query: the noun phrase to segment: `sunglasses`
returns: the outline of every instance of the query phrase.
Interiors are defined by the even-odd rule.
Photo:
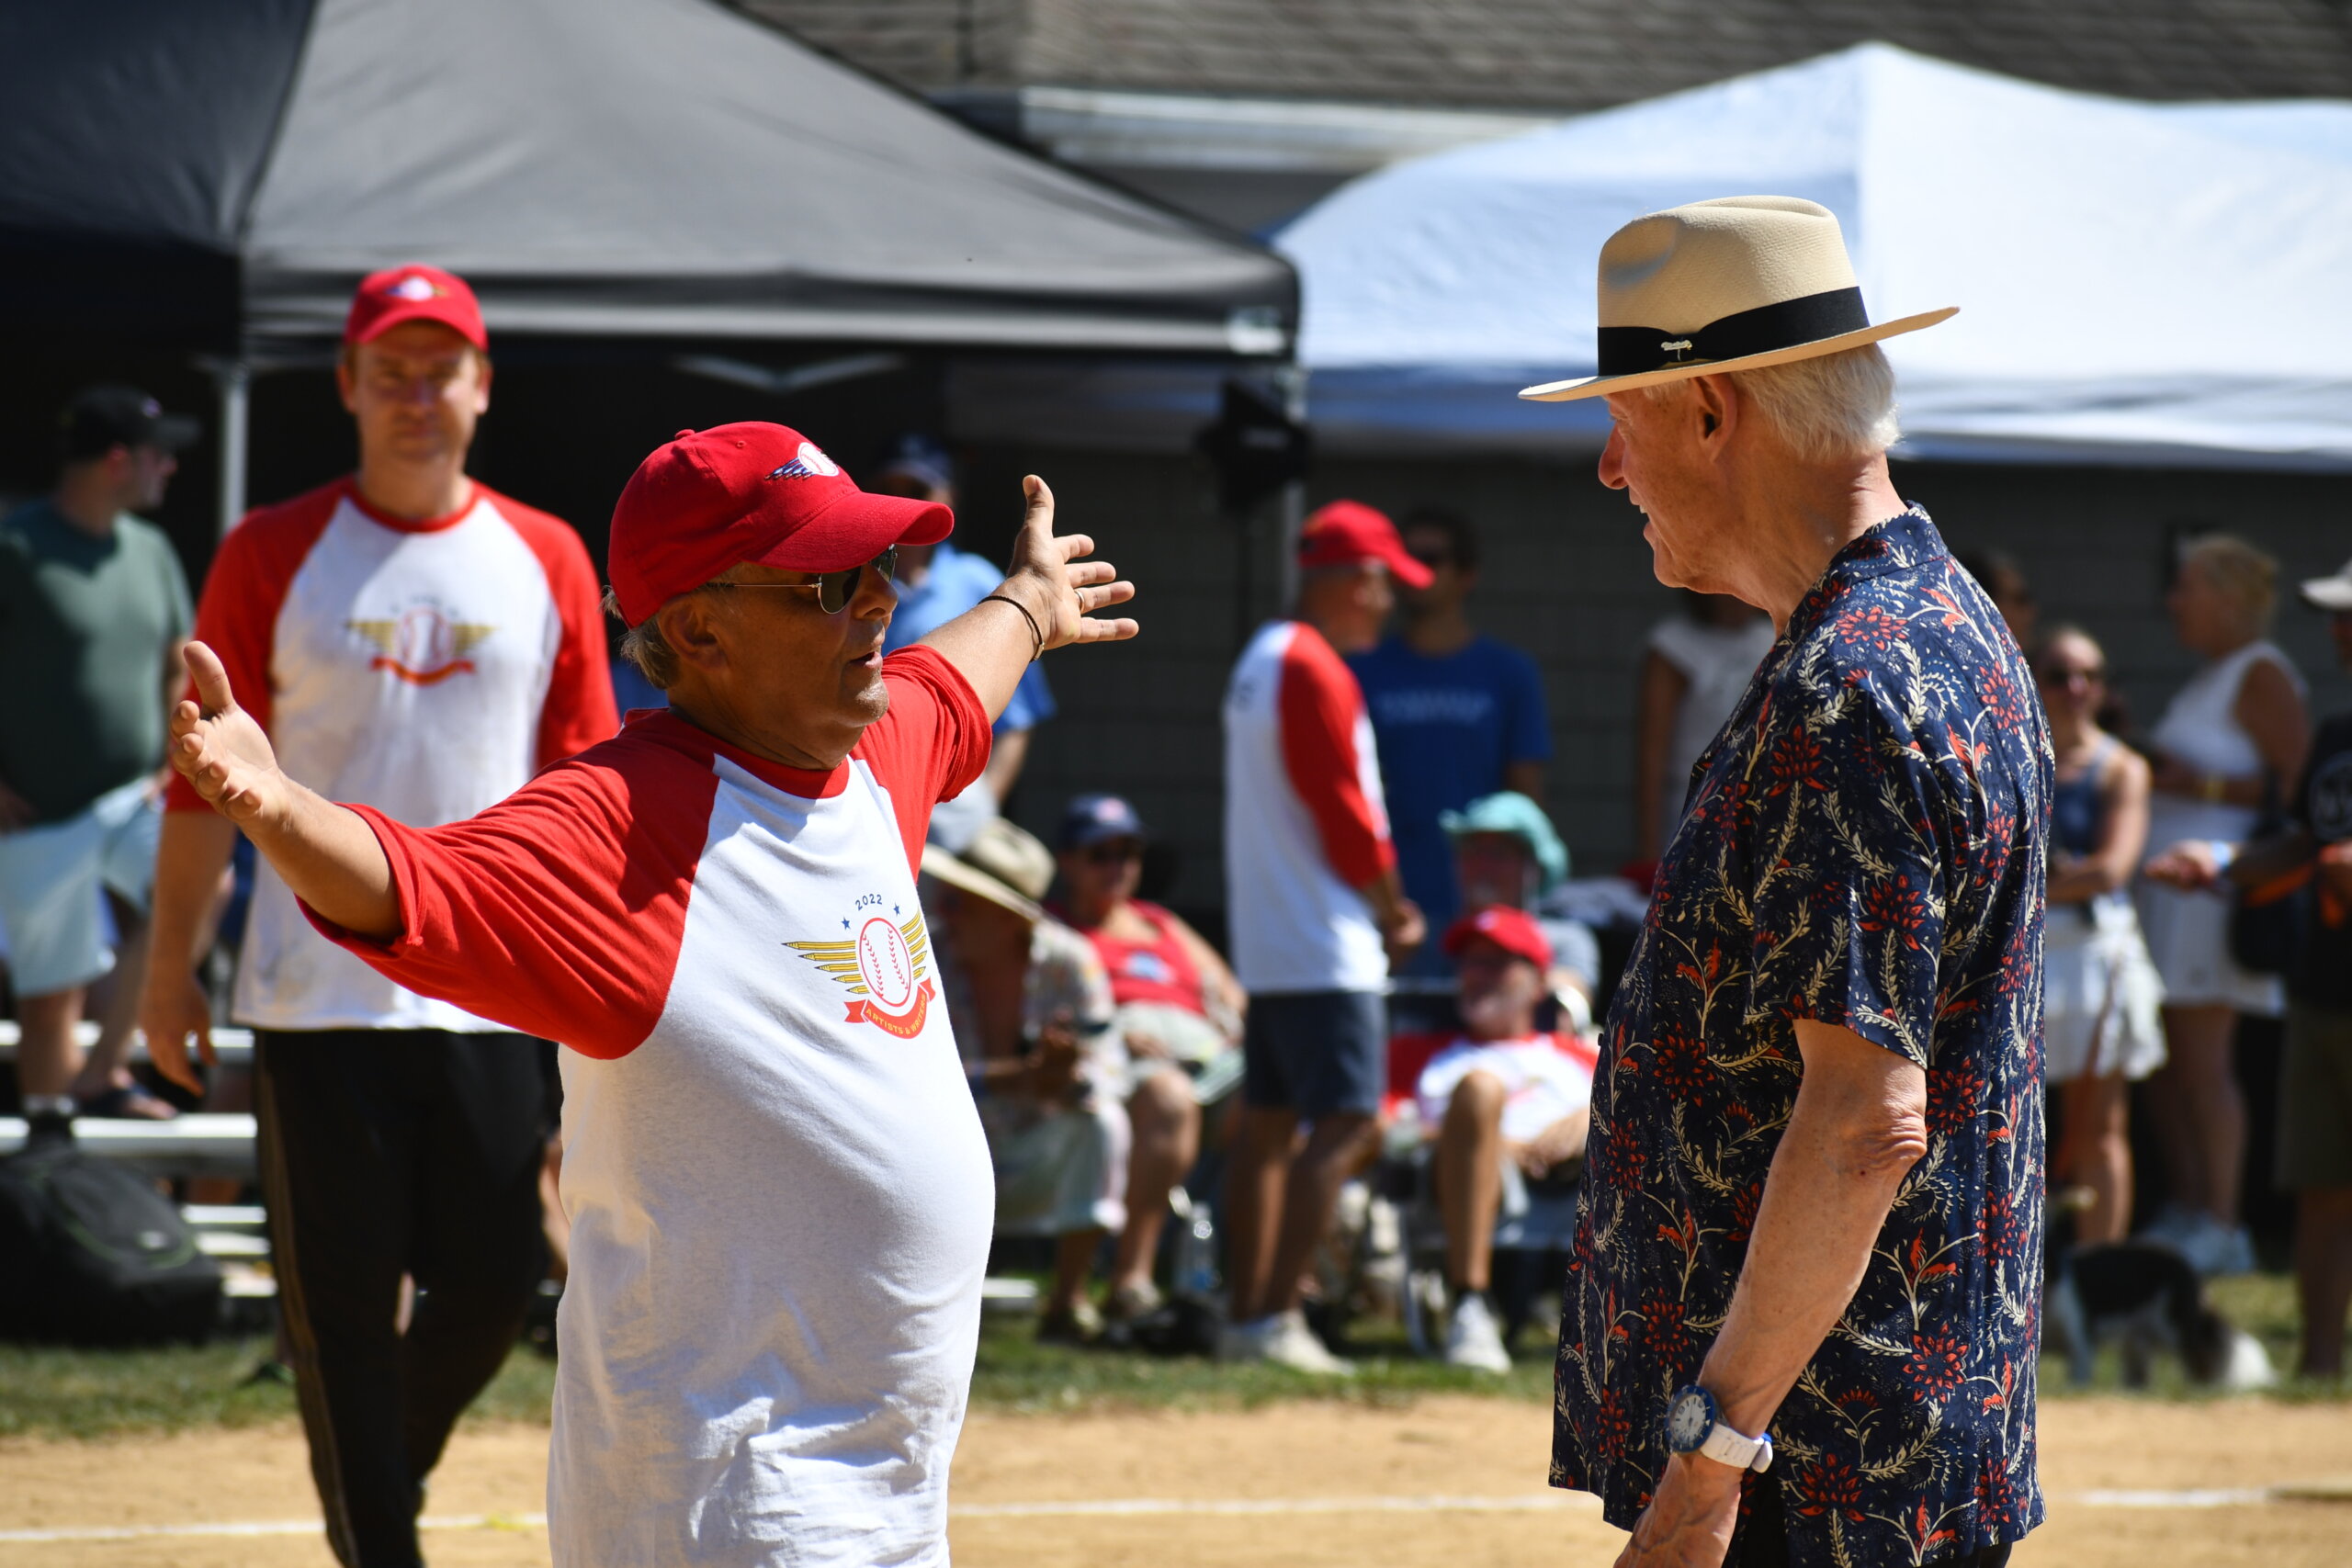
[[[886,581],[894,581],[899,555],[898,546],[891,546],[865,564],[818,575],[814,581],[798,583],[758,582],[712,583],[711,587],[802,590],[815,590],[821,613],[831,615],[845,609],[857,591],[864,571],[871,568]]]
[[[2105,683],[2106,674],[2104,668],[2064,667],[2052,667],[2040,673],[2040,683],[2055,688],[2064,688],[2078,681],[2087,685],[2098,685]]]
[[[1142,845],[1132,840],[1109,840],[1088,847],[1081,854],[1086,863],[1100,865],[1116,864],[1141,858],[1143,852]]]

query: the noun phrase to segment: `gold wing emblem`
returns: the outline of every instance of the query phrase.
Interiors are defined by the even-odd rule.
[[[451,628],[455,656],[462,658],[499,629],[494,625],[455,623]]]
[[[390,655],[395,648],[398,622],[391,620],[351,620],[346,622],[346,628],[373,644],[385,655]]]
[[[870,994],[863,981],[856,954],[857,942],[854,939],[792,942],[784,944],[845,987],[851,995],[865,996]],[[913,980],[921,981],[926,972],[927,935],[920,913],[898,927],[906,942]]]

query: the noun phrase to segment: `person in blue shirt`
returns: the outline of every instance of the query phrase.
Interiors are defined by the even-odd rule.
[[[1388,814],[1407,896],[1422,908],[1433,930],[1445,929],[1458,911],[1459,897],[1451,847],[1440,818],[1505,789],[1541,801],[1544,767],[1552,751],[1541,676],[1527,654],[1475,630],[1464,608],[1478,577],[1477,539],[1469,520],[1451,512],[1426,507],[1408,515],[1400,532],[1408,553],[1430,569],[1434,580],[1426,590],[1400,590],[1404,626],[1371,651],[1348,660],[1363,689],[1374,733]]]
[[[1000,568],[944,540],[935,546],[900,546],[895,580],[899,599],[883,643],[886,653],[913,643],[973,607],[1001,585],[1004,574]],[[995,726],[993,749],[982,778],[967,795],[985,788],[986,799],[974,798],[993,815],[1009,796],[1025,761],[1031,730],[1056,714],[1056,705],[1041,666],[1032,663]],[[874,492],[931,500],[952,508],[956,502],[953,460],[939,445],[921,435],[905,435],[866,489]]]

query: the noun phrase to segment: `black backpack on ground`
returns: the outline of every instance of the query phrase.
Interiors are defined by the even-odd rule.
[[[36,1127],[21,1151],[0,1161],[0,1336],[96,1344],[205,1338],[218,1323],[223,1283],[219,1265],[200,1250],[175,1206],[145,1178],[79,1147],[65,1126]]]

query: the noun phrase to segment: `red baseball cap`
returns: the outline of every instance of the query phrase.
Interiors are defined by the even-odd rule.
[[[1339,500],[1319,508],[1305,521],[1299,543],[1299,565],[1309,568],[1353,565],[1369,560],[1380,561],[1405,586],[1415,589],[1427,588],[1433,580],[1432,570],[1406,552],[1396,526],[1384,513],[1351,500]]]
[[[413,321],[432,321],[453,329],[477,348],[487,351],[487,333],[477,299],[468,283],[450,272],[421,264],[409,264],[371,274],[357,285],[346,320],[345,342],[347,346],[370,342],[393,327]]]
[[[1507,906],[1489,904],[1459,919],[1445,933],[1442,946],[1446,954],[1456,957],[1472,938],[1484,938],[1510,953],[1534,964],[1539,970],[1549,970],[1553,957],[1552,948],[1536,920],[1525,912]]]
[[[700,586],[736,563],[749,562],[804,572],[839,571],[865,563],[892,545],[930,545],[947,537],[955,524],[950,509],[934,502],[865,492],[813,443],[795,430],[769,423],[745,422],[680,433],[642,462],[616,502],[609,535],[608,574],[628,625],[639,626],[672,597]]]

